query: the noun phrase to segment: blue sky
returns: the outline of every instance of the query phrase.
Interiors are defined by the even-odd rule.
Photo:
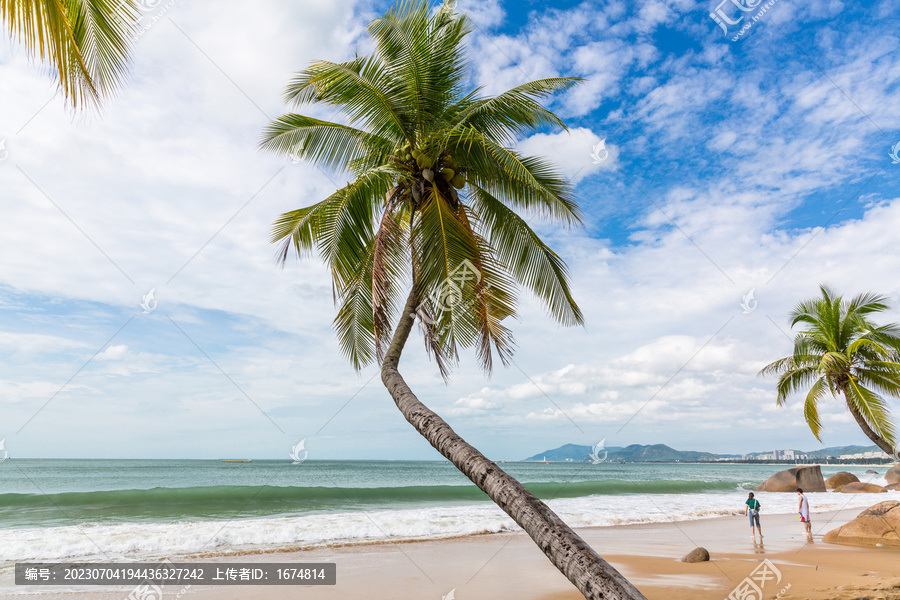
[[[888,155],[900,139],[900,45],[896,4],[776,1],[761,15],[763,3],[745,2],[744,23],[759,19],[735,42],[708,15],[719,8],[734,20],[741,14],[733,2],[461,2],[476,26],[470,41],[474,84],[491,94],[540,76],[576,75],[587,81],[550,104],[570,124],[570,132],[542,131],[517,144],[523,151],[546,154],[574,181],[587,218],[583,230],[565,231],[534,223],[569,264],[576,296],[588,319],[585,328],[558,329],[532,299],[523,299],[515,365],[486,379],[469,353],[446,387],[414,340],[401,365],[414,389],[462,434],[493,458],[516,459],[565,443],[666,443],[676,448],[726,452],[822,447],[808,431],[796,402],[775,408],[773,383],[754,376],[762,365],[789,352],[787,312],[825,281],[849,295],[872,288],[900,302],[900,261],[894,247],[900,219],[900,167]],[[214,20],[203,5],[149,2],[128,85],[100,117],[68,114],[51,78],[14,43],[0,44],[0,133],[8,153],[0,164],[0,435],[13,457],[286,457],[291,446],[305,437],[311,457],[409,459],[438,457],[397,413],[372,367],[357,375],[342,358],[329,325],[334,313],[327,273],[315,260],[276,266],[267,228],[279,213],[321,199],[342,176],[257,151],[258,136],[268,120],[284,112],[280,94],[290,75],[318,57],[337,61],[372,50],[364,26],[388,6],[382,2],[301,2],[289,5],[271,0],[256,4],[251,15],[238,2],[217,3]],[[824,405],[825,446],[867,443],[838,401]],[[610,155],[596,165],[590,151],[603,139]],[[159,305],[146,315],[139,304],[151,288]],[[758,306],[745,315],[740,300],[752,289]]]

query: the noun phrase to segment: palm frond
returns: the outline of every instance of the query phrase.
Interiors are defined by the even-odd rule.
[[[383,213],[381,222],[375,236],[373,259],[371,292],[376,355],[380,363],[391,333],[391,318],[396,312],[398,307],[403,300],[400,285],[406,270],[406,264],[408,257],[408,247],[402,226],[395,219],[394,213],[387,208]],[[409,315],[400,315],[400,318],[409,318]]]
[[[338,288],[342,288],[349,280],[356,277],[359,260],[369,252],[368,245],[374,234],[377,213],[387,192],[393,187],[391,168],[370,170],[334,194],[335,200],[324,207],[318,243],[319,250],[323,258],[331,268],[332,274]]]
[[[345,167],[348,163],[368,154],[377,153],[381,157],[380,164],[388,157],[394,144],[391,141],[356,128],[297,114],[286,114],[273,121],[265,128],[260,146],[264,150],[291,156],[295,160],[307,159],[327,169],[336,169]]]
[[[340,201],[340,195],[334,194],[329,198],[311,206],[283,213],[273,225],[270,239],[272,243],[282,242],[277,254],[278,262],[283,265],[286,261],[291,249],[294,248],[298,256],[302,258],[312,253],[319,240],[319,233],[321,229],[321,221],[325,216],[327,204]]]
[[[810,367],[801,367],[799,368],[793,368],[782,374],[777,384],[777,405],[784,405],[789,397],[803,389],[819,378],[818,368]]]
[[[497,96],[471,103],[457,114],[452,122],[454,130],[461,131],[467,127],[472,127],[499,143],[513,142],[522,134],[544,127],[557,127],[567,129],[564,122],[556,115],[542,106],[539,102],[551,96],[555,93],[565,91],[580,83],[582,79],[567,77],[558,77],[531,81],[508,90]]]
[[[474,264],[480,276],[476,280],[474,299],[474,309],[477,319],[479,338],[477,349],[478,358],[484,371],[490,374],[492,370],[492,357],[494,350],[506,367],[512,355],[514,343],[512,333],[502,322],[515,314],[516,296],[514,282],[494,256],[494,249],[473,229],[472,220],[465,206],[461,206],[456,210],[457,217],[462,225],[477,242],[475,247],[477,252]]]
[[[855,378],[850,378],[846,389],[848,402],[861,414],[866,423],[875,433],[892,447],[897,447],[895,430],[889,409],[881,396],[859,384]]]
[[[481,276],[474,265],[478,258],[477,241],[462,224],[444,196],[434,188],[428,188],[424,205],[418,212],[418,217],[412,226],[412,235],[415,240],[418,294],[420,298],[431,298],[435,313],[435,326],[438,341],[449,357],[458,358],[458,347],[470,347],[478,341],[477,315],[470,308],[474,303],[477,281]]]
[[[333,323],[341,348],[342,352],[356,370],[360,370],[372,362],[375,357],[376,338],[371,286],[375,245],[374,240],[370,240],[366,247],[366,252],[346,273],[343,287],[338,291],[338,299],[339,309]]]
[[[544,302],[553,318],[565,325],[584,324],[583,316],[570,291],[566,266],[559,256],[548,247],[520,216],[486,191],[476,186],[472,194],[473,208],[485,230],[489,242],[496,251],[498,260],[521,284],[530,290]]]
[[[10,36],[20,41],[38,59],[49,62],[56,70],[60,88],[71,107],[76,108],[88,105],[97,109],[103,100],[113,96],[128,73],[130,52],[137,29],[139,13],[134,0],[0,0],[0,16]]]
[[[821,442],[820,434],[822,426],[818,411],[818,403],[823,396],[829,392],[829,389],[824,378],[819,378],[812,385],[804,401],[804,417],[813,435]]]
[[[447,146],[469,169],[467,180],[514,207],[567,224],[581,224],[581,212],[574,198],[571,186],[559,172],[545,158],[524,156],[495,142],[470,126],[459,131],[447,134]]]
[[[465,17],[444,21],[442,26],[434,26],[427,2],[419,1],[410,3],[398,10],[391,10],[383,17],[372,22],[368,30],[377,44],[380,58],[397,82],[396,95],[398,102],[412,117],[421,129],[431,129],[461,86],[463,76],[467,65],[459,45],[471,29]]]
[[[850,301],[847,307],[848,314],[866,315],[877,312],[882,312],[888,309],[889,297],[871,292],[864,292],[853,297]]]
[[[881,394],[894,397],[900,397],[900,366],[896,363],[885,363],[866,363],[866,367],[854,369],[853,375],[859,382],[863,386],[877,390]]]
[[[362,125],[374,135],[393,138],[412,140],[414,132],[404,120],[401,110],[393,98],[396,85],[391,83],[383,65],[376,57],[368,57],[342,63],[335,63],[327,61],[316,61],[294,78],[286,88],[285,97],[292,105],[299,106],[311,102],[321,103],[340,107],[353,124]]]

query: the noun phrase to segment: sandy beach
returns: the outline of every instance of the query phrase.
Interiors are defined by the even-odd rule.
[[[764,545],[753,546],[744,517],[730,517],[680,522],[580,529],[580,534],[652,600],[723,599],[767,558],[778,572],[763,587],[763,598],[805,598],[813,600],[847,600],[859,598],[900,599],[900,550],[840,546],[821,542],[823,534],[853,518],[860,510],[855,509],[814,515],[815,542],[806,543],[800,523],[791,515],[772,515],[763,519]],[[576,600],[581,597],[523,533],[509,533],[400,544],[383,544],[183,559],[175,561],[330,562],[337,563],[337,586],[303,586],[302,597],[355,599],[384,598],[442,598],[454,589],[457,600],[505,598],[524,600]],[[227,600],[296,598],[300,592],[295,586],[195,586],[183,591],[168,585],[163,598],[183,597]],[[12,585],[12,573],[6,570],[0,582],[0,597],[59,598],[109,599],[126,597],[131,588],[17,588]],[[698,545],[709,549],[711,562],[685,565],[677,559]]]

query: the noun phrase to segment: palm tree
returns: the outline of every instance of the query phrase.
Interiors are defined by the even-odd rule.
[[[463,348],[475,347],[482,367],[490,372],[494,352],[505,365],[513,352],[513,339],[504,322],[515,315],[517,284],[528,289],[544,302],[551,316],[564,325],[582,324],[583,317],[570,292],[565,263],[538,236],[516,210],[570,225],[580,224],[580,212],[571,187],[545,159],[525,156],[510,148],[519,134],[547,126],[566,126],[538,101],[578,83],[574,78],[549,78],[526,83],[494,97],[482,97],[478,89],[467,89],[468,63],[462,46],[471,24],[446,5],[434,11],[425,0],[402,3],[368,26],[377,48],[376,53],[341,63],[317,61],[290,81],[284,96],[295,106],[315,104],[341,109],[347,124],[289,113],[268,124],[261,147],[312,161],[324,168],[352,173],[352,181],[318,203],[283,214],[274,224],[272,242],[281,242],[279,257],[284,264],[292,250],[302,257],[316,250],[330,268],[338,311],[334,324],[344,354],[357,369],[379,360],[383,382],[402,414],[427,441],[471,480],[528,533],[551,561],[588,599],[644,597],[541,501],[466,441],[415,396],[398,370],[400,356],[417,319],[427,348],[445,378]]]
[[[0,17],[10,37],[21,42],[32,55],[50,62],[56,70],[60,88],[71,108],[78,108],[86,104],[97,108],[106,97],[113,94],[128,71],[128,59],[139,14],[134,0],[0,0]]]
[[[795,336],[793,354],[767,365],[760,371],[760,375],[779,375],[777,402],[782,407],[793,393],[809,388],[804,403],[804,416],[812,432],[820,442],[821,425],[818,409],[819,402],[829,393],[833,396],[842,395],[850,412],[865,435],[887,454],[894,454],[896,442],[895,431],[885,397],[900,397],[900,326],[894,323],[878,326],[869,320],[870,315],[888,310],[887,298],[873,293],[859,294],[848,302],[823,284],[820,296],[797,304],[791,314],[791,327],[801,323],[806,327]]]

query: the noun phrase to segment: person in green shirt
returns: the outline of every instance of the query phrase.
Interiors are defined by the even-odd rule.
[[[745,515],[748,515],[750,520],[751,534],[752,539],[756,544],[756,530],[759,529],[760,541],[761,543],[763,539],[759,516],[759,511],[761,506],[758,500],[754,499],[754,494],[750,491],[748,499],[745,503]]]

